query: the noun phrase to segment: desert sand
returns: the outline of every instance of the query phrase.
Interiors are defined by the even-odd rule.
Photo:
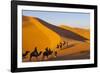
[[[29,62],[46,61],[63,60],[68,60],[85,59],[89,59],[90,57],[90,44],[89,40],[90,36],[90,31],[86,29],[77,28],[73,28],[69,26],[62,25],[60,26],[56,26],[48,23],[39,19],[34,17],[24,16],[23,17],[22,35],[22,49],[24,54],[26,51],[30,51],[29,52],[23,60],[23,62]],[[34,50],[36,46],[38,51],[38,52],[42,52],[40,56],[37,57],[39,58],[33,57],[31,59],[30,61],[30,55]],[[49,58],[43,58],[43,53],[47,47],[50,48],[51,52],[52,51],[54,52],[49,56],[47,57]],[[64,41],[65,43],[61,48],[57,48],[57,44],[58,45]],[[57,53],[56,57],[55,55],[55,50]]]

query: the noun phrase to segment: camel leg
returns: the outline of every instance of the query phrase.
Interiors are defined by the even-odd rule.
[[[36,61],[38,61],[38,57],[36,57]]]
[[[45,56],[44,57],[43,55],[42,60],[44,60]]]
[[[29,60],[31,61],[32,56],[31,55]]]
[[[48,60],[48,55],[47,58]]]
[[[27,57],[22,57],[24,59]]]

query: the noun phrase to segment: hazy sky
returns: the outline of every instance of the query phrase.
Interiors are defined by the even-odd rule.
[[[58,25],[56,26],[62,25],[66,25],[74,27],[85,28],[89,28],[90,26],[90,14],[88,13],[83,13],[69,12],[58,12],[44,11],[34,11],[36,10],[28,11],[30,10],[26,11],[28,10],[23,10],[23,12],[22,12],[24,16],[30,16],[37,17],[50,23],[54,25]]]

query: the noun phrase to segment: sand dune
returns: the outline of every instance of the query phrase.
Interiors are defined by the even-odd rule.
[[[34,50],[35,46],[36,47],[40,50],[43,50],[47,47],[51,48],[51,49],[55,48],[57,44],[61,41],[61,37],[57,34],[55,34],[57,33],[49,29],[39,22],[36,18],[25,16],[23,16],[23,20],[22,35],[22,40],[23,44],[22,42],[23,47],[23,51],[28,51],[26,50],[30,51]]]
[[[67,30],[66,28],[66,30],[57,26],[51,24],[41,19],[37,18],[36,18],[38,21],[50,29],[56,32],[57,33],[61,36],[66,37],[70,39],[78,40],[79,41],[83,41],[88,40],[88,39],[70,30]]]
[[[60,25],[62,26],[58,26],[60,27],[67,30],[73,31],[73,32],[82,36],[85,38],[90,39],[90,33],[89,29],[85,29],[79,28],[69,27],[64,25]]]
[[[73,28],[66,26],[56,26],[44,21],[45,20],[42,20],[38,18],[26,16],[23,16],[23,20],[22,35],[22,39],[23,37],[22,42],[23,42],[22,44],[23,52],[28,51],[30,51],[30,54],[34,49],[36,46],[40,52],[41,51],[44,52],[45,48],[48,47],[52,50],[54,51],[56,50],[58,52],[57,57],[56,59],[54,56],[49,57],[47,60],[53,59],[54,60],[60,60],[61,57],[66,60],[68,59],[72,59],[71,57],[71,53],[73,55],[77,55],[78,53],[78,56],[75,56],[75,59],[79,59],[80,57],[83,58],[87,59],[87,55],[88,56],[89,56],[89,52],[88,54],[86,52],[85,57],[86,56],[85,58],[80,52],[86,51],[87,52],[91,51],[90,50],[90,43],[88,42],[86,42],[86,40],[90,41],[87,39],[91,38],[89,36],[89,31],[87,30],[77,28]],[[63,41],[68,42],[68,47],[67,45],[66,47],[67,44],[66,44],[59,49],[56,48],[57,44],[58,44]],[[40,56],[38,61],[41,61],[42,59],[42,55]],[[29,54],[28,57],[25,61],[24,59],[25,63],[27,61],[29,61]],[[66,58],[69,56],[70,58]],[[87,33],[87,37],[86,35]],[[34,62],[34,59],[33,60]]]

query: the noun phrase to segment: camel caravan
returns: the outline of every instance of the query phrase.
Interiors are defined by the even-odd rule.
[[[30,53],[29,57],[30,55],[29,61],[33,61],[32,58],[36,58],[37,61],[38,59],[38,58],[41,54],[42,56],[42,60],[45,60],[46,57],[48,60],[49,56],[54,55],[52,56],[57,57],[57,53],[59,52],[55,51],[54,51],[47,47],[46,49],[45,47],[45,51],[38,51],[37,47],[35,47],[35,48],[32,52],[26,51],[26,52],[22,54],[23,59],[25,59],[28,54]],[[56,48],[58,49],[62,49],[62,48],[66,43],[64,40],[63,42],[61,42],[58,44],[57,44]],[[68,45],[69,44],[67,44],[67,45]]]

